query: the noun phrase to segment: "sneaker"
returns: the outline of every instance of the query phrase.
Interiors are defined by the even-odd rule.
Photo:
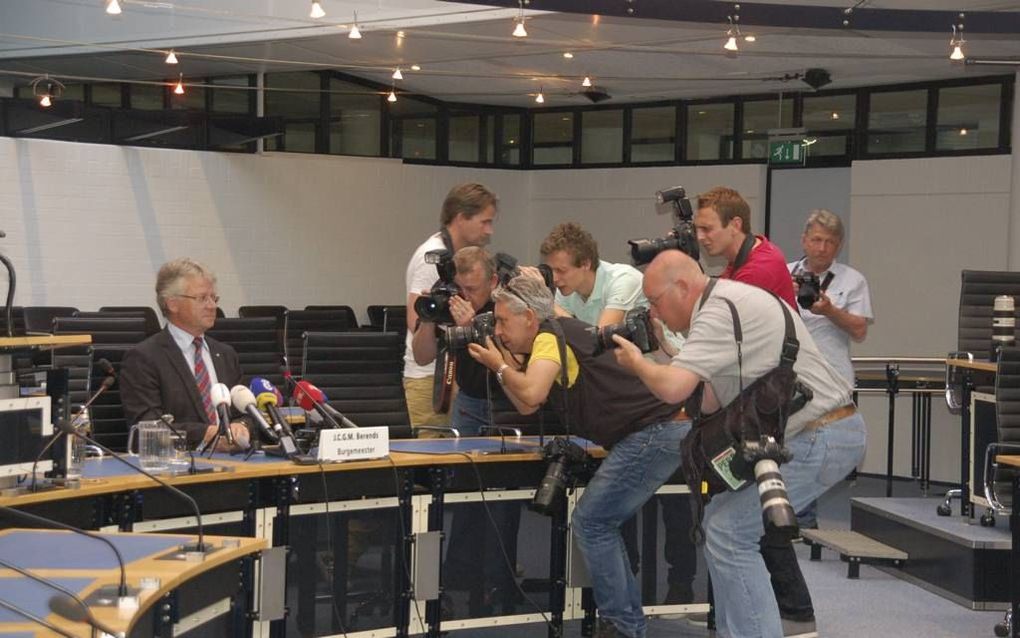
[[[664,605],[672,605],[689,604],[694,602],[694,595],[693,588],[691,583],[675,583],[669,585],[668,591],[662,603]]]
[[[786,618],[782,618],[783,631],[785,638],[817,638],[818,635],[815,620],[813,619],[803,621]]]
[[[684,619],[689,626],[699,628],[707,628],[708,624],[708,612],[688,613]]]
[[[618,630],[612,622],[601,618],[599,618],[597,622],[597,626],[592,638],[627,638],[627,636]]]

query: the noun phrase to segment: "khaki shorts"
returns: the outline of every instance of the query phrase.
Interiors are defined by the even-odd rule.
[[[410,378],[404,377],[403,382],[410,423],[413,428],[423,425],[449,425],[449,415],[441,413],[436,413],[433,409],[432,397],[433,393],[433,377],[417,378]],[[438,434],[426,431],[421,435]]]

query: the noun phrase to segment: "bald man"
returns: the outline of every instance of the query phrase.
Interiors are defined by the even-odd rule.
[[[643,288],[654,314],[672,330],[689,333],[683,348],[667,366],[645,359],[636,346],[618,336],[613,336],[620,346],[614,352],[621,366],[638,376],[659,399],[672,404],[687,400],[701,382],[705,384],[700,413],[710,414],[734,401],[745,388],[778,365],[785,332],[783,302],[759,288],[730,280],[710,280],[692,259],[677,250],[660,253],[645,273]],[[800,317],[790,310],[800,348],[794,367],[799,381],[813,392],[813,398],[786,421],[785,444],[795,459],[781,467],[793,508],[800,509],[848,474],[863,458],[866,440],[864,422],[851,401],[851,385],[824,360]],[[757,489],[716,494],[705,508],[703,525],[706,533],[705,553],[716,601],[716,621],[721,635],[778,638],[784,635],[778,607],[758,542],[764,531]],[[732,314],[725,299],[737,308],[743,334],[742,359],[738,359]]]

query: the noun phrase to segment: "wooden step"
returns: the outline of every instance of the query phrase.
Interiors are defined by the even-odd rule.
[[[847,530],[832,530],[806,529],[800,531],[805,543],[811,546],[811,560],[820,560],[822,546],[836,552],[842,560],[848,563],[848,578],[855,579],[859,577],[859,566],[863,563],[888,563],[898,567],[909,558],[906,552],[882,543],[860,533]]]

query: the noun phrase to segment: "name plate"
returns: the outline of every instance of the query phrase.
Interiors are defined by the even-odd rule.
[[[320,432],[316,459],[321,462],[339,462],[343,461],[373,459],[385,457],[389,454],[389,431],[387,427],[366,427],[362,428],[326,429]]]

